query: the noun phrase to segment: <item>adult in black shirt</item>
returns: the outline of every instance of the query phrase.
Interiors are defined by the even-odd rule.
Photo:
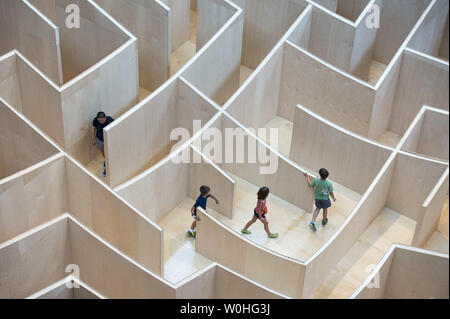
[[[93,120],[92,135],[92,143],[93,145],[97,145],[98,149],[102,152],[103,157],[105,157],[104,150],[104,142],[103,129],[114,121],[115,120],[111,117],[107,116],[104,112],[98,112],[97,117]],[[104,169],[103,176],[106,176],[106,164],[104,161]]]

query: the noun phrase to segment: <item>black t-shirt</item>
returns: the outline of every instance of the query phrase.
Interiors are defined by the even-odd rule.
[[[104,140],[103,133],[103,129],[114,121],[115,120],[111,117],[107,116],[104,124],[101,124],[96,117],[93,121],[93,127],[97,128],[96,129],[96,136],[99,140],[103,142]]]

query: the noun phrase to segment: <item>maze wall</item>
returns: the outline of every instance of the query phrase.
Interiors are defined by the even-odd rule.
[[[448,0],[151,0],[0,0],[0,298],[448,298],[449,72],[448,51]],[[337,199],[330,210],[330,223],[313,234],[308,227],[315,201],[303,173],[315,178],[320,167],[328,168]],[[254,225],[250,236],[242,236],[241,229],[252,216],[257,190],[264,185],[272,190],[268,200],[270,229],[281,234],[277,240],[268,239],[260,224]],[[201,209],[196,239],[185,237],[192,221],[190,211],[201,185],[209,185],[219,204],[209,201],[207,211]],[[117,119],[104,130],[106,177],[102,176],[104,158],[90,141],[92,120],[100,110]],[[231,136],[234,153],[224,143],[212,150],[207,144],[216,136],[226,136],[230,130],[243,133],[245,139]],[[80,10],[80,28],[68,28],[66,7],[74,3]],[[426,277],[426,284],[416,291],[416,282]],[[256,134],[261,127],[272,131],[266,135]],[[185,137],[173,133],[175,129],[184,129]],[[81,288],[69,288],[65,282],[75,283]],[[371,288],[372,281],[379,280],[379,288]],[[189,162],[176,161],[184,156]],[[71,274],[73,264],[79,270]]]

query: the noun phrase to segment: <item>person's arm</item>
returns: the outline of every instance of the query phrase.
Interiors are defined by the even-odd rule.
[[[95,134],[96,136],[96,128],[94,127],[92,127],[92,144],[95,145],[96,145],[96,139]]]
[[[331,183],[330,184],[329,191],[330,195],[332,198],[334,202],[336,202],[336,198],[334,194],[334,189]]]
[[[334,202],[336,202],[336,198],[334,194],[334,192],[330,192],[330,196],[331,196]]]
[[[191,208],[191,215],[193,216],[194,215],[195,205]]]
[[[312,187],[311,184],[312,184],[311,181],[310,177],[308,173],[304,173],[305,178],[306,176],[308,187]]]
[[[210,194],[210,196],[214,201],[215,199],[216,204],[219,205],[219,201],[218,200],[214,195]]]

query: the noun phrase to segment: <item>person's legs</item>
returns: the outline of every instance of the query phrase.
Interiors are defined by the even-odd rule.
[[[269,229],[268,222],[266,219],[260,221],[264,224],[264,229],[269,237],[272,234]]]
[[[316,208],[313,214],[312,223],[314,223],[315,225],[316,221],[316,220],[320,212],[320,208]]]
[[[243,232],[246,232],[250,226],[254,224],[256,222],[258,218],[255,216],[253,216],[253,217],[246,225],[243,230]]]
[[[323,221],[327,221],[328,211],[328,209],[323,209]]]
[[[98,148],[101,152],[103,157],[105,158],[104,147],[104,142],[99,140],[97,137],[97,143],[96,143]],[[103,166],[104,170],[103,171],[103,177],[106,177],[106,163],[104,160]]]

